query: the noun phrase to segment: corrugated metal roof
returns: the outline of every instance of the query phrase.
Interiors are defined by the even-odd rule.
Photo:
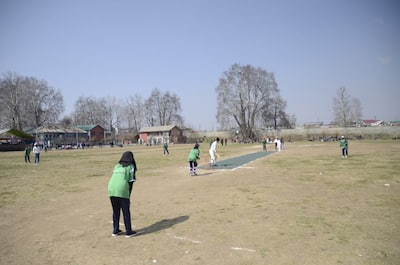
[[[141,133],[146,132],[164,132],[171,131],[174,127],[178,127],[175,125],[168,125],[164,126],[158,126],[146,127],[142,128],[139,132]]]
[[[87,133],[86,131],[78,128],[73,127],[55,126],[46,126],[44,127],[40,127],[34,132],[41,133]]]
[[[77,125],[74,127],[87,131],[89,131],[97,126],[101,127],[102,128],[100,125],[96,124],[93,124],[89,125]]]

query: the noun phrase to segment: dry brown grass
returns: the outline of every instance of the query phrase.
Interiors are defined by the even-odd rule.
[[[189,177],[186,160],[191,145],[170,146],[170,156],[163,156],[161,147],[132,147],[83,150],[51,151],[42,154],[40,166],[25,165],[22,152],[0,153],[0,234],[0,264],[241,264],[400,264],[400,143],[393,141],[350,141],[350,158],[341,159],[338,143],[300,142],[286,145],[286,150],[255,161],[240,169],[223,171],[213,170],[200,170],[198,177]],[[113,166],[126,149],[134,151],[139,169],[131,206],[134,228],[142,232],[137,238],[112,237],[111,208],[107,195],[107,183]],[[223,159],[261,150],[261,145],[230,145],[217,147]],[[205,161],[208,146],[201,144],[201,161]]]

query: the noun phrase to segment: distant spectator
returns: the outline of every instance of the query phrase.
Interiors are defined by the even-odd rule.
[[[163,146],[164,154],[165,156],[166,154],[169,155],[168,144],[166,141]]]
[[[35,143],[33,148],[33,152],[35,157],[35,165],[38,165],[40,161],[40,147],[38,147],[37,143]]]
[[[29,146],[26,146],[24,150],[25,163],[29,163],[27,162],[31,163],[30,158],[30,154],[31,150]]]

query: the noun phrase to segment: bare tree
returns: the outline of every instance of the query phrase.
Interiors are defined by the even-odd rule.
[[[337,125],[345,127],[351,124],[351,107],[350,96],[349,96],[345,87],[341,87],[337,90],[336,95],[337,96],[333,98],[333,102],[334,120]]]
[[[290,128],[294,127],[295,123],[295,116],[290,117],[285,111],[286,105],[287,107],[287,102],[278,94],[276,95],[272,95],[269,104],[264,105],[262,112],[262,117],[263,127],[274,128],[272,129],[286,128]],[[294,117],[294,123],[292,122]]]
[[[351,101],[351,120],[356,124],[354,125],[358,126],[361,124],[362,120],[362,110],[361,101],[357,98],[353,97]]]
[[[107,121],[107,128],[111,131],[109,132],[115,133],[118,128],[121,124],[122,122],[120,114],[120,106],[122,107],[123,106],[118,104],[117,99],[114,97],[109,97],[107,98],[102,98],[101,100],[106,107],[104,111],[101,113],[106,116],[105,117]]]
[[[149,98],[144,103],[146,115],[146,121],[149,126],[160,125],[183,124],[183,119],[180,114],[181,108],[180,99],[176,94],[168,92],[162,94],[159,89],[155,88],[152,92]]]
[[[145,123],[149,126],[155,126],[157,122],[155,121],[157,120],[155,114],[156,116],[156,107],[154,103],[154,99],[152,98],[153,92],[152,95],[144,101],[144,110],[145,116],[144,114],[145,119]]]
[[[63,98],[61,92],[52,88],[48,86],[47,82],[43,80],[38,80],[32,77],[28,77],[24,79],[23,85],[25,86],[25,90],[29,95],[29,101],[28,107],[33,115],[33,119],[37,127],[44,125],[44,124],[53,123],[57,121],[59,116],[64,110]]]
[[[97,124],[106,129],[109,123],[108,118],[108,110],[104,99],[98,99],[91,97],[81,97],[75,102],[73,115],[74,124],[87,125]]]
[[[22,86],[23,78],[15,73],[7,72],[1,80],[0,87],[0,102],[1,110],[2,126],[7,127],[16,128],[22,131],[23,125],[24,127],[23,116],[24,106],[26,98],[27,97],[23,96],[27,94],[24,91]]]
[[[254,67],[250,65],[242,66],[234,63],[228,71],[224,72],[223,76],[220,78],[218,87],[216,88],[217,98],[217,119],[220,125],[225,126],[232,126],[233,120],[239,128],[244,139],[253,139],[255,136],[254,131],[257,126],[263,126],[267,121],[263,119],[274,119],[277,124],[278,118],[284,111],[286,104],[280,97],[278,87],[273,73],[269,73],[263,69]]]
[[[59,116],[64,110],[63,98],[60,91],[50,87],[45,80],[40,80],[40,81],[33,77],[23,77],[13,73],[6,73],[1,81],[0,86],[1,91],[0,96],[0,100],[2,107],[2,123],[8,127],[17,128],[21,130],[25,127],[37,127],[47,123],[56,122]]]
[[[135,94],[134,96],[130,96],[128,99],[127,106],[127,114],[128,128],[129,132],[130,132],[132,128],[133,132],[138,132],[141,128],[143,124],[143,120],[144,112],[143,110],[144,106],[141,95]]]
[[[68,116],[65,116],[60,120],[61,124],[62,124],[66,126],[69,126],[73,124],[73,120],[72,117]]]

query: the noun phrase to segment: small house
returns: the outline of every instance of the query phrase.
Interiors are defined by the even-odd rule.
[[[86,131],[88,135],[88,137],[87,141],[91,144],[95,144],[104,143],[105,135],[105,129],[99,125],[95,124],[93,125],[76,125],[75,127],[82,130]]]
[[[159,126],[145,127],[139,131],[139,143],[144,144],[153,145],[165,143],[181,143],[185,142],[185,138],[183,135],[182,130],[175,125],[169,125],[165,126]]]

